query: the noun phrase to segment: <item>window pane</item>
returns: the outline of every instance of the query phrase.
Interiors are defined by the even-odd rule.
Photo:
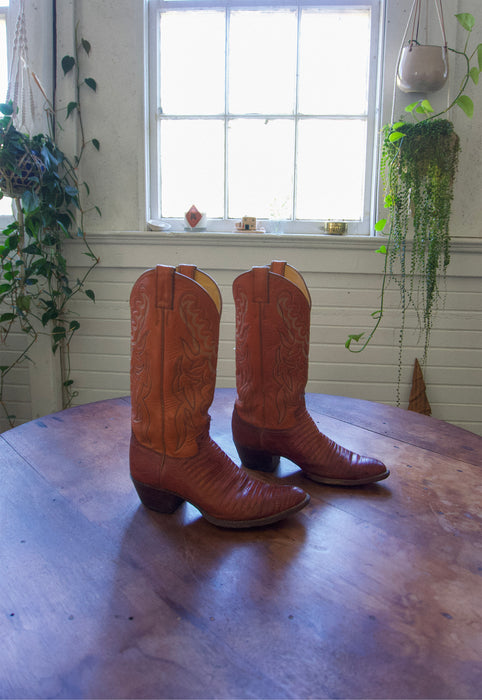
[[[370,48],[370,11],[339,11],[334,12],[310,9],[302,11],[300,40],[299,111],[304,114],[366,114],[368,99],[368,79]]]
[[[224,64],[225,42],[225,16],[223,11],[207,11],[203,12],[187,11],[175,11],[162,14],[160,25],[160,75],[161,108],[164,114],[178,114],[182,115],[201,114],[220,114],[224,112]]]
[[[280,120],[239,119],[230,121],[228,136],[228,188],[229,218],[237,218],[247,215],[262,218],[290,218],[292,209],[293,170],[294,152],[294,125],[292,121]]]
[[[8,86],[8,74],[7,57],[6,34],[6,24],[5,19],[1,18],[0,21],[0,102],[5,102]],[[12,200],[5,196],[0,202],[0,215],[12,215]],[[3,2],[0,4],[9,4],[4,2]]]
[[[222,120],[199,121],[178,120],[174,121],[163,121],[160,127],[161,155],[161,208],[163,217],[182,217],[193,204],[201,211],[207,213],[208,217],[223,217],[224,179],[224,132]]]
[[[366,148],[366,122],[362,120],[317,120],[307,119],[299,122],[298,144],[297,210],[296,217],[302,219],[316,219],[327,220],[331,219],[360,220],[363,216],[364,175]]]
[[[229,51],[229,111],[234,114],[264,113],[269,114],[293,114],[295,102],[297,16],[295,11],[233,11],[230,16]]]

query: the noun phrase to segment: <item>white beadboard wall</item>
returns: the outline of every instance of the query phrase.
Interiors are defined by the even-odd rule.
[[[100,237],[94,245],[103,262],[93,272],[90,283],[97,296],[95,304],[87,300],[76,301],[73,308],[82,320],[82,326],[72,345],[72,371],[79,394],[76,402],[83,403],[129,393],[129,294],[135,279],[146,269],[156,263],[177,265],[181,262],[193,262],[211,275],[220,287],[223,299],[218,366],[217,386],[232,387],[235,381],[234,350],[234,307],[230,288],[236,275],[255,264],[265,264],[276,258],[286,259],[304,274],[312,297],[309,391],[350,396],[390,404],[395,403],[398,359],[398,296],[394,288],[387,293],[389,311],[372,344],[360,354],[352,354],[345,349],[344,343],[349,332],[359,332],[369,327],[370,313],[377,308],[382,258],[374,252],[379,242],[372,239],[323,240],[313,249],[311,241],[275,241],[233,235],[232,240],[206,233],[203,245],[193,235],[144,233],[141,246],[124,234],[116,236],[110,244]],[[481,368],[482,314],[480,303],[482,284],[478,271],[482,247],[477,241],[456,243],[447,283],[446,304],[437,315],[432,337],[432,347],[425,375],[428,396],[434,416],[482,434]],[[401,390],[402,407],[407,405],[414,359],[422,353],[417,333],[407,331]],[[72,250],[73,271],[82,260],[77,250]],[[414,328],[415,318],[411,315],[408,326]]]
[[[143,36],[144,32],[144,2],[140,0],[63,0],[57,3],[57,60],[72,50],[75,26],[92,45],[91,56],[83,58],[82,69],[97,80],[98,90],[82,92],[86,134],[100,140],[100,153],[93,151],[85,161],[81,174],[90,185],[92,202],[102,209],[101,219],[95,213],[87,218],[88,238],[100,260],[87,285],[95,291],[97,303],[76,299],[71,308],[82,325],[72,344],[72,372],[79,404],[129,393],[129,296],[132,285],[141,272],[157,263],[172,264],[191,262],[206,270],[220,285],[224,301],[218,367],[218,386],[234,386],[234,311],[230,285],[237,274],[256,264],[265,264],[274,258],[287,260],[304,275],[313,299],[308,390],[349,396],[393,404],[395,400],[398,325],[397,296],[393,290],[387,295],[391,309],[370,347],[360,354],[350,354],[343,346],[348,333],[369,329],[370,313],[377,308],[383,259],[374,252],[381,242],[373,238],[282,236],[161,234],[146,230],[146,211]],[[452,216],[453,253],[448,273],[446,305],[437,315],[425,378],[433,415],[482,435],[482,227],[482,88],[474,91],[475,115],[471,122],[460,113],[450,115],[461,138],[462,150]],[[46,350],[35,365],[15,370],[8,378],[7,395],[19,423],[52,410],[52,377],[56,368],[47,369]],[[395,61],[412,0],[387,0],[385,80],[382,120],[390,119]],[[25,3],[31,56],[43,58],[32,66],[47,85],[49,81],[47,55],[53,51],[38,29],[38,13],[51,10],[51,2]],[[452,0],[444,5],[450,43],[464,41],[451,18],[454,12],[473,12],[477,18],[475,44],[482,40],[482,11],[480,0]],[[414,358],[422,354],[416,333],[407,333],[401,392],[403,406],[407,404]],[[65,249],[74,279],[84,269],[86,260],[78,243],[72,242]],[[74,98],[71,87],[58,66],[56,107],[61,110]],[[77,137],[71,123],[65,121],[60,144],[70,153]],[[397,114],[408,101],[412,96],[398,97]],[[451,69],[452,90],[458,79],[456,67]],[[1,347],[0,352],[7,361],[12,348]],[[14,346],[22,342],[21,336],[13,337]],[[0,429],[7,427],[0,417]]]

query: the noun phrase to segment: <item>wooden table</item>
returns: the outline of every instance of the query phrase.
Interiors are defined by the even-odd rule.
[[[387,406],[332,396],[308,395],[307,405],[322,430],[350,448],[380,457],[391,469],[391,477],[379,484],[354,489],[322,486],[308,480],[289,462],[284,462],[276,476],[305,488],[313,496],[307,509],[274,526],[250,531],[221,530],[207,523],[192,506],[185,504],[172,516],[149,512],[140,503],[129,478],[128,454],[130,407],[128,397],[89,404],[35,420],[1,435],[0,698],[482,698],[482,635],[481,438],[443,422]],[[237,457],[231,440],[230,421],[234,390],[218,390],[212,409],[212,435],[233,458]]]

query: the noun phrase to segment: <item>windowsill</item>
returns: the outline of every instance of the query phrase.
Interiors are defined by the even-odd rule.
[[[138,247],[144,245],[151,246],[161,242],[165,245],[212,246],[216,247],[233,246],[247,246],[315,249],[371,250],[375,250],[388,239],[383,235],[337,235],[321,233],[261,233],[214,231],[189,231],[172,229],[168,231],[149,230],[137,231],[87,231],[87,236],[90,243],[95,244],[121,245]],[[482,247],[482,238],[452,236],[451,245],[453,251],[480,254]]]

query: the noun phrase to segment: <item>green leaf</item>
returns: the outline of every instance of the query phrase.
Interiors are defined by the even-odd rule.
[[[478,66],[480,71],[482,71],[482,43],[480,43],[477,47],[476,52],[477,50],[478,62]]]
[[[387,249],[385,245],[383,245],[375,251],[377,253],[386,255],[387,253]]]
[[[99,216],[101,217],[102,215],[101,211],[98,206],[93,207],[95,208]]]
[[[17,317],[16,316],[14,313],[8,312],[9,313],[4,313],[0,315],[0,323],[7,321],[13,320]]]
[[[85,292],[86,296],[90,298],[91,300],[95,302],[95,294],[93,290],[89,289],[88,288]]]
[[[37,194],[29,190],[28,190],[23,193],[22,198],[22,205],[26,213],[32,213],[38,208],[40,203],[39,198]]]
[[[93,140],[92,138],[92,143],[95,148],[99,151],[100,147],[100,144],[98,140],[94,138]]]
[[[74,380],[70,379],[65,381],[64,380],[63,385],[64,387],[68,387],[72,385],[74,382]]]
[[[392,142],[392,143],[397,141],[404,137],[405,134],[401,132],[395,131],[396,132],[392,132],[389,136],[389,141]]]
[[[76,102],[70,102],[67,107],[67,111],[66,118],[67,119],[73,111],[77,108],[78,108],[78,103]]]
[[[423,99],[420,104],[419,109],[423,111],[425,113],[431,113],[434,111],[432,106],[428,99]]]
[[[395,123],[391,126],[392,130],[398,130],[400,127],[405,125],[405,122],[401,121],[399,121]]]
[[[53,337],[55,342],[57,343],[62,339],[66,337],[66,329],[62,326],[55,326],[52,331],[52,335]]]
[[[390,208],[393,204],[393,198],[391,194],[389,194],[385,196],[384,201],[384,207],[386,208]]]
[[[82,37],[81,42],[82,46],[87,54],[90,54],[91,49],[91,45],[89,41],[83,38]]]
[[[417,101],[405,107],[405,111],[409,113],[410,113],[416,108],[419,103],[419,101]]]
[[[86,78],[84,82],[86,83],[86,85],[94,91],[96,91],[97,87],[97,85],[96,81],[92,78],[88,77],[90,78]]]
[[[61,65],[65,76],[75,65],[75,61],[74,57],[67,55],[62,58]]]
[[[30,309],[31,298],[27,296],[19,296],[17,299],[17,307],[19,310],[28,312]]]
[[[13,104],[11,103],[3,103],[1,104],[0,105],[0,110],[3,114],[7,116],[11,116],[13,113]]]
[[[469,13],[462,13],[454,15],[463,28],[470,32],[471,32],[474,26],[475,22],[474,16]]]
[[[69,331],[73,332],[79,329],[80,328],[80,324],[78,321],[74,320],[70,322],[69,327]]]
[[[4,294],[10,290],[11,286],[12,285],[6,284],[1,284],[0,287],[0,294]]]
[[[381,317],[382,313],[382,310],[380,309],[371,313],[371,316],[376,320],[377,320]]]
[[[465,113],[469,118],[473,118],[474,106],[473,102],[471,98],[465,95],[462,95],[457,98],[456,103]]]
[[[375,231],[382,231],[386,225],[387,221],[387,219],[383,218],[376,222],[374,227],[375,229]]]
[[[477,85],[479,80],[479,78],[480,70],[474,66],[470,70],[470,76],[473,82]]]
[[[345,346],[348,350],[349,349],[352,342],[359,342],[359,340],[364,336],[364,332],[360,334],[351,334],[349,335],[347,341],[345,342]]]

